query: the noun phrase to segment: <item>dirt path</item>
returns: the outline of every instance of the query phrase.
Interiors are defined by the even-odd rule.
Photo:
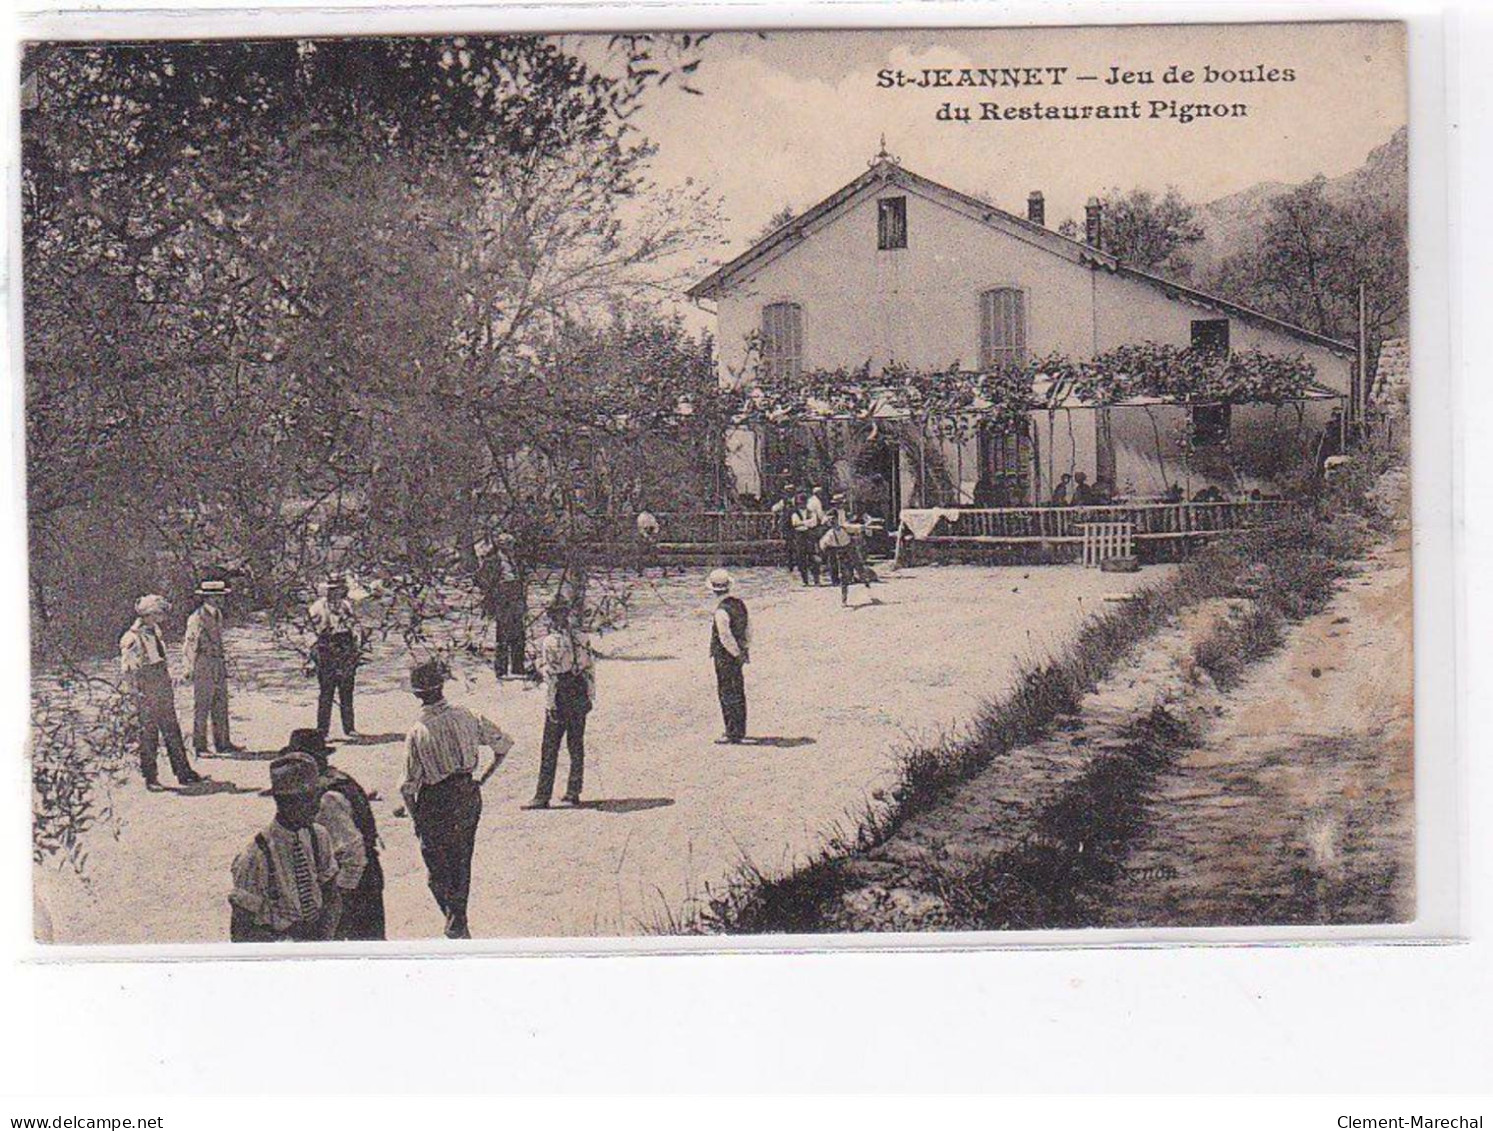
[[[1128,879],[1119,885],[1105,916],[1108,925],[1163,924],[1172,926],[1268,923],[1364,923],[1402,921],[1414,916],[1414,877],[1411,584],[1408,537],[1372,555],[1360,575],[1347,581],[1327,609],[1290,629],[1285,649],[1263,663],[1231,697],[1202,747],[1183,755],[1156,785],[1147,832],[1131,853],[1132,876],[1178,873],[1164,882]]]
[[[587,797],[597,804],[575,811],[522,812],[536,777],[544,693],[510,681],[499,685],[474,662],[450,697],[488,712],[517,739],[516,751],[485,789],[470,920],[478,938],[634,933],[680,912],[689,896],[727,876],[745,856],[770,872],[806,857],[892,778],[897,747],[968,721],[982,701],[1005,692],[1022,661],[1052,650],[1110,595],[1154,583],[1165,569],[1129,577],[1071,568],[945,567],[891,574],[871,605],[862,589],[844,611],[832,589],[804,590],[775,570],[742,570],[741,589],[754,615],[754,660],[747,673],[754,747],[716,747],[720,721],[706,648],[711,603],[697,573],[640,590],[630,627],[600,640],[599,702],[588,731]],[[55,941],[111,943],[215,941],[226,937],[228,866],[241,845],[271,816],[265,760],[294,725],[306,725],[314,711],[314,687],[271,644],[266,631],[235,629],[229,642],[242,675],[233,703],[235,736],[259,754],[252,758],[203,761],[222,791],[193,796],[148,793],[134,780],[115,791],[119,825],[92,833],[87,883],[52,863],[36,869],[37,896]],[[339,751],[336,762],[381,796],[374,806],[383,841],[391,938],[438,938],[442,921],[428,892],[410,824],[392,817],[403,763],[402,735],[418,712],[401,683],[409,657],[387,646],[360,677],[359,726],[371,740]],[[190,694],[178,691],[178,708],[187,716]]]
[[[887,842],[843,867],[843,889],[829,905],[827,928],[842,930],[920,930],[980,926],[1181,926],[1396,922],[1414,916],[1411,601],[1408,538],[1374,552],[1323,611],[1287,629],[1283,648],[1250,670],[1238,688],[1223,694],[1195,666],[1192,652],[1235,601],[1207,601],[1146,642],[1046,738],[1003,755],[934,809],[910,817]],[[1098,882],[1070,871],[1041,876],[1043,844],[1064,824],[1072,835],[1121,829],[1120,865]],[[1115,798],[1096,785],[1107,761],[1134,769],[1135,728],[1157,708],[1201,741],[1180,742],[1156,773],[1136,773]],[[1011,885],[1037,884],[1037,921],[1022,921],[1032,902],[1010,897]]]

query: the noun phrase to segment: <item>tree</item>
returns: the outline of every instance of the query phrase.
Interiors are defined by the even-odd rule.
[[[493,465],[524,449],[535,414],[524,395],[553,376],[535,368],[557,328],[604,312],[613,302],[665,284],[663,265],[689,250],[715,218],[699,193],[670,198],[653,193],[645,175],[651,147],[628,123],[647,91],[673,78],[686,84],[699,62],[700,37],[616,36],[606,61],[594,67],[560,41],[523,37],[79,45],[32,48],[25,65],[38,97],[22,122],[28,453],[34,603],[47,629],[50,611],[71,608],[96,550],[124,563],[122,586],[147,577],[180,583],[208,566],[246,571],[263,599],[282,597],[309,577],[327,551],[326,515],[378,499],[425,526],[419,538],[368,539],[367,552],[448,569],[435,547],[453,530],[474,527],[472,499]],[[161,553],[175,563],[161,579]]]
[[[1367,327],[1370,353],[1376,354],[1380,343],[1408,313],[1407,217],[1404,202],[1361,196],[1334,203],[1328,196],[1325,178],[1319,177],[1273,200],[1263,229],[1247,249],[1231,256],[1220,265],[1213,285],[1222,295],[1340,341],[1353,341],[1357,335],[1359,283],[1367,288]]]
[[[1176,188],[1170,187],[1159,198],[1149,190],[1138,188],[1125,192],[1113,188],[1103,197],[1103,249],[1143,270],[1162,270],[1185,278],[1191,271],[1183,253],[1190,245],[1200,242],[1204,237],[1195,206],[1182,197]]]
[[[793,222],[797,217],[797,213],[791,204],[785,202],[763,225],[752,238],[752,243],[756,244],[783,227]]]

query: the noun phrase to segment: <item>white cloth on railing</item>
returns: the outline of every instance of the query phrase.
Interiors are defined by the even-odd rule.
[[[915,539],[924,539],[929,537],[941,518],[947,518],[951,523],[958,520],[960,512],[953,508],[914,508],[900,511],[900,525],[899,536],[905,533]]]

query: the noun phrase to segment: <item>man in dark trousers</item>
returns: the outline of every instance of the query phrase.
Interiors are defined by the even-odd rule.
[[[253,838],[232,862],[230,939],[235,942],[316,941],[333,939],[340,915],[340,897],[337,884],[337,863],[328,831],[316,819],[321,796],[315,760],[302,752],[279,756],[270,766],[271,791],[276,803],[276,818]]]
[[[330,765],[329,757],[336,751],[315,728],[300,728],[293,730],[283,753],[304,753],[316,760],[321,798],[316,819],[329,833],[338,866],[338,885],[341,896],[341,913],[334,936],[338,940],[385,940],[384,883],[376,824],[369,797],[363,787],[347,773]]]
[[[344,737],[357,737],[353,701],[356,670],[360,659],[362,643],[346,578],[332,573],[323,585],[323,595],[309,607],[308,615],[316,637],[312,655],[319,686],[317,717],[317,728],[324,737],[329,732],[333,697],[338,700]]]
[[[208,727],[211,722],[213,748],[219,753],[241,753],[244,748],[233,743],[230,738],[226,654],[224,644],[224,622],[222,604],[232,591],[225,581],[203,580],[196,591],[200,604],[188,617],[183,641],[184,675],[193,685],[193,750],[200,756],[208,752]]]
[[[716,673],[718,692],[726,733],[717,743],[740,744],[745,740],[747,725],[747,709],[743,670],[749,661],[750,631],[747,607],[740,599],[730,594],[733,578],[723,569],[716,569],[709,576],[709,587],[720,599],[713,616],[710,650]]]
[[[449,674],[443,662],[432,660],[417,665],[411,672],[411,688],[424,706],[420,718],[408,734],[406,778],[400,788],[426,863],[429,887],[446,920],[444,933],[449,939],[470,938],[468,903],[475,839],[482,808],[480,785],[497,768],[514,743],[490,720],[444,700],[444,685]],[[493,762],[480,781],[473,779],[482,745],[492,750]]]
[[[483,593],[487,613],[492,617],[495,627],[494,667],[496,676],[501,679],[510,675],[525,677],[529,674],[526,652],[527,607],[526,584],[517,562],[515,541],[512,535],[505,532],[499,534],[479,567],[478,580]]]
[[[567,785],[562,800],[567,805],[579,805],[583,786],[585,753],[584,740],[587,717],[595,702],[594,655],[589,637],[567,603],[556,601],[547,612],[551,630],[540,644],[539,669],[546,683],[547,703],[542,743],[540,772],[535,796],[524,809],[549,808],[557,770],[559,750],[562,739],[567,743],[569,762]]]
[[[798,566],[798,542],[794,520],[794,515],[798,507],[798,498],[795,486],[790,482],[784,481],[778,500],[771,506],[771,511],[777,518],[779,535],[783,542],[785,567],[791,574]]]
[[[164,740],[173,772],[181,785],[193,785],[205,780],[189,764],[176,710],[173,688],[160,623],[171,607],[164,597],[150,593],[136,602],[137,619],[120,639],[120,662],[126,685],[134,693],[138,715],[140,767],[148,789],[161,790],[158,775],[158,742]]]
[[[812,574],[812,584],[817,587],[822,579],[817,547],[820,534],[820,516],[809,507],[807,494],[799,493],[791,520],[794,530],[794,543],[795,557],[803,584],[808,587]]]

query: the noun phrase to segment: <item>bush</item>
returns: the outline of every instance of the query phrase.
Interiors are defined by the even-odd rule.
[[[76,673],[66,675],[53,685],[34,687],[31,756],[33,788],[33,858],[38,865],[50,857],[61,857],[81,873],[88,859],[83,834],[113,815],[108,787],[123,779],[137,736],[137,716],[128,692],[106,680]]]

